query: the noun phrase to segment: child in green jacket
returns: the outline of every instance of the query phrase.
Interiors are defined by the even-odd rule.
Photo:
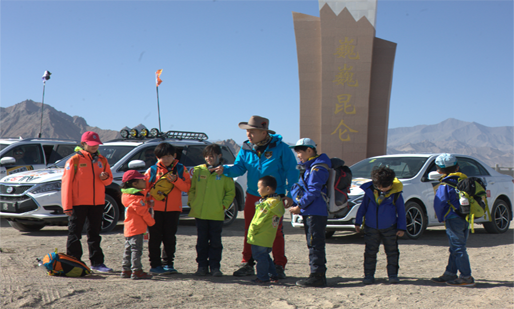
[[[258,192],[262,198],[255,204],[255,214],[250,224],[247,236],[247,242],[251,245],[252,257],[257,263],[257,278],[252,282],[260,284],[265,284],[278,281],[278,275],[274,264],[269,254],[272,250],[272,248],[277,232],[278,227],[285,210],[281,197],[275,191],[277,187],[277,180],[272,176],[264,176],[258,180]]]
[[[198,236],[196,244],[198,269],[195,275],[202,276],[209,274],[209,266],[211,276],[219,277],[223,275],[220,269],[220,263],[222,255],[222,243],[221,236],[225,215],[224,211],[232,204],[235,197],[235,187],[233,179],[216,173],[214,169],[222,163],[222,155],[220,146],[216,144],[210,144],[202,151],[206,164],[195,166],[191,181],[191,187],[188,196],[188,204],[191,208],[189,216],[195,218]]]

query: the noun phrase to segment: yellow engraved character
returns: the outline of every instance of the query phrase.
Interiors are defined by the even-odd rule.
[[[358,131],[354,130],[347,126],[344,122],[344,120],[341,120],[338,126],[331,134],[332,135],[336,133],[339,129],[339,134],[338,136],[339,138],[342,142],[349,141],[351,140],[350,133],[358,133]],[[346,132],[346,137],[343,138],[343,137]]]
[[[339,41],[340,45],[335,54],[333,55],[337,55],[338,58],[345,58],[348,56],[349,59],[356,60],[360,59],[359,53],[355,53],[355,47],[354,40],[347,37],[346,36],[344,41],[340,40]]]
[[[353,70],[353,66],[347,66],[345,63],[343,67],[344,68],[338,67],[340,73],[336,75],[336,79],[333,82],[337,83],[337,85],[343,85],[343,87],[346,83],[349,87],[358,87],[358,81],[357,81],[353,79],[355,73],[351,72]]]
[[[356,114],[356,111],[355,106],[352,106],[349,102],[352,96],[353,95],[347,94],[342,94],[337,96],[339,104],[337,102],[336,104],[336,108],[334,114],[336,114],[340,112],[340,111],[344,111],[345,114]],[[353,107],[353,110],[349,110],[352,108]]]

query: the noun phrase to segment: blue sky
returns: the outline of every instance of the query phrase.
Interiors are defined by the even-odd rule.
[[[0,65],[1,107],[7,107],[28,99],[41,102],[43,71],[48,70],[53,74],[46,87],[45,102],[63,113],[84,117],[89,125],[114,130],[143,123],[148,127],[158,127],[155,81],[155,71],[163,68],[159,90],[162,128],[166,130],[205,131],[212,140],[232,138],[239,143],[245,140],[245,132],[236,126],[239,122],[248,120],[252,114],[270,117],[271,128],[281,134],[286,142],[295,142],[299,137],[299,93],[297,56],[292,11],[319,16],[318,0],[290,1],[4,1],[0,3]],[[376,37],[398,43],[394,69],[389,128],[438,123],[450,117],[465,121],[474,121],[487,126],[512,126],[514,122],[513,85],[513,1],[400,1],[378,0],[376,26]]]

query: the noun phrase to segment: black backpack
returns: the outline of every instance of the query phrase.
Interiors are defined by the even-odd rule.
[[[350,208],[348,205],[348,194],[350,190],[352,179],[352,173],[349,167],[345,165],[345,163],[342,159],[336,158],[330,158],[332,167],[330,168],[325,164],[315,164],[310,168],[319,167],[323,167],[329,171],[329,178],[326,184],[327,190],[327,194],[322,194],[324,199],[327,204],[327,209],[330,214],[339,213],[344,216],[349,212]]]

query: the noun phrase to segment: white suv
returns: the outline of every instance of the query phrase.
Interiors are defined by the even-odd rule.
[[[0,140],[0,178],[12,174],[24,171],[42,169],[46,168],[48,164],[54,163],[74,152],[75,147],[79,145],[79,142],[72,140],[44,138],[28,138],[24,139],[4,138]]]
[[[140,133],[135,130],[130,131],[134,137],[128,138],[126,132],[121,132],[124,138],[107,142],[99,146],[99,152],[107,158],[113,174],[113,183],[106,187],[106,200],[102,228],[102,232],[109,232],[115,227],[119,219],[123,218],[124,208],[121,202],[121,193],[120,189],[123,173],[129,169],[129,163],[145,167],[137,170],[143,173],[157,161],[153,152],[157,145],[163,142],[168,142],[177,148],[177,159],[192,172],[192,167],[204,163],[202,152],[205,147],[210,144],[205,133],[171,131],[164,133],[155,133],[153,138],[148,137],[148,131],[143,129],[145,137],[140,137]],[[61,201],[61,182],[64,165],[72,154],[48,168],[36,171],[27,171],[8,176],[0,180],[0,217],[7,219],[11,226],[21,231],[37,231],[47,225],[67,225],[68,219],[62,210]],[[236,182],[236,196],[232,205],[226,210],[225,225],[231,224],[237,218],[237,212],[243,209],[246,184],[246,177],[237,177]],[[235,158],[233,153],[226,146],[222,146],[224,164],[233,164]],[[183,206],[182,217],[188,216],[189,210],[187,204],[187,193],[183,192],[182,197]]]

